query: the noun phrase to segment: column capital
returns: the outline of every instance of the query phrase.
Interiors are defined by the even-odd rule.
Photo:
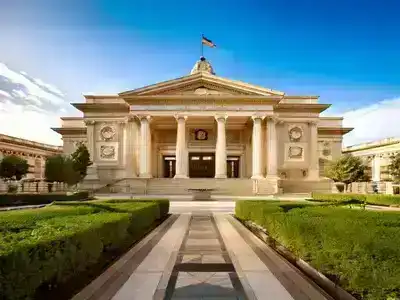
[[[269,121],[270,123],[273,122],[275,124],[279,124],[279,122],[283,122],[284,121],[280,120],[275,116],[271,116],[271,115],[265,117],[268,123]]]
[[[260,115],[255,115],[251,116],[252,120],[254,121],[258,120],[258,119],[262,121],[265,117],[266,116]]]
[[[136,115],[128,115],[126,118],[126,122],[134,122],[139,119],[138,118]]]
[[[186,121],[188,117],[189,116],[177,114],[174,116],[177,122],[178,121],[181,119],[184,119]]]
[[[152,119],[153,118],[149,115],[137,115],[137,118],[142,122],[143,120],[147,120],[149,123]]]
[[[214,116],[216,121],[218,122],[221,121],[225,122],[228,117],[228,115],[224,114],[219,114]]]
[[[86,126],[91,125],[95,125],[96,121],[95,120],[91,120],[85,119],[84,122]]]
[[[310,120],[306,122],[308,123],[307,124],[310,126],[315,126],[319,123],[315,120]]]

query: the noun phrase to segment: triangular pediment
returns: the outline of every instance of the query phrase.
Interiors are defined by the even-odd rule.
[[[275,91],[257,86],[238,81],[228,79],[205,73],[196,73],[198,74],[191,75],[176,79],[159,83],[119,94],[121,97],[128,96],[137,96],[168,95],[203,95],[207,94],[218,95],[250,95],[273,96],[281,96],[285,94],[283,92]]]

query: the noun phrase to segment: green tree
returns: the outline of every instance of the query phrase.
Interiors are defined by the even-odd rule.
[[[395,155],[391,156],[391,162],[389,166],[389,170],[391,177],[392,175],[393,180],[395,183],[399,183],[400,181],[400,152]]]
[[[350,154],[345,154],[338,159],[332,162],[326,167],[325,171],[325,175],[329,178],[336,182],[343,182],[346,186],[352,182],[361,181],[368,179],[366,172],[366,167],[361,159]]]
[[[81,180],[81,174],[76,170],[75,169],[75,163],[72,158],[68,157],[64,157],[64,162],[62,168],[63,178],[63,182],[67,184],[68,186],[72,186],[78,184]]]
[[[71,156],[73,163],[74,170],[79,173],[80,177],[80,178],[79,182],[83,180],[86,177],[87,173],[87,169],[92,163],[90,159],[90,155],[88,150],[86,146],[82,143],[80,143],[75,151]]]
[[[51,156],[46,159],[45,166],[45,178],[48,183],[48,192],[52,192],[54,182],[62,182],[64,181],[64,177],[63,170],[65,158],[63,155],[59,154],[57,155]]]
[[[12,188],[11,183],[13,181],[18,181],[22,179],[29,171],[29,166],[26,160],[20,157],[13,155],[9,155],[11,156],[6,156],[1,160],[0,165],[0,176],[4,181],[8,183],[8,188],[10,192]]]

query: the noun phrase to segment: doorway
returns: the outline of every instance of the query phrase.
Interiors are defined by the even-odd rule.
[[[238,156],[227,157],[227,177],[230,178],[239,178],[239,167],[240,157]]]
[[[163,159],[163,177],[166,178],[172,178],[175,176],[176,172],[176,160],[175,156],[164,156]]]
[[[189,153],[189,177],[192,178],[214,178],[215,174],[215,153]]]

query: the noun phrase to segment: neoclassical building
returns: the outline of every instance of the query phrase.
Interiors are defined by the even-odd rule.
[[[24,139],[3,134],[0,134],[0,160],[4,157],[10,155],[15,155],[27,160],[29,167],[29,172],[24,179],[24,181],[39,181],[44,179],[44,171],[46,158],[54,155],[63,153],[63,147],[53,145],[36,142]],[[7,186],[4,182],[0,180],[0,192],[3,192],[7,190]]]
[[[371,180],[377,182],[383,181],[387,181],[391,180],[391,178],[388,167],[391,162],[391,157],[397,154],[400,150],[400,138],[386,138],[386,139],[360,144],[354,145],[347,147],[343,148],[343,153],[350,153],[355,156],[362,158],[364,162],[368,167],[371,176]]]
[[[127,191],[140,194],[185,194],[189,188],[215,188],[215,193],[240,195],[269,194],[280,192],[308,192],[312,190],[330,190],[329,182],[320,171],[324,163],[340,155],[342,146],[342,136],[352,129],[342,127],[342,117],[319,117],[321,113],[331,105],[318,103],[318,96],[301,96],[287,95],[282,92],[216,76],[211,65],[205,58],[200,58],[189,75],[113,95],[85,95],[85,103],[71,103],[84,114],[82,118],[62,117],[62,127],[53,129],[62,135],[65,153],[72,153],[77,142],[86,142],[94,163],[84,183],[99,186],[112,183]]]

